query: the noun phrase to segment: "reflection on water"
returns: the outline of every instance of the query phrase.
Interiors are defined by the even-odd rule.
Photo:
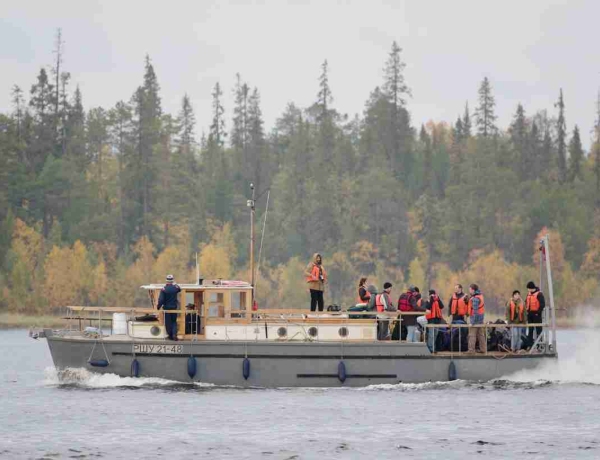
[[[45,342],[28,339],[25,331],[0,331],[0,338],[5,350],[0,356],[0,414],[0,458],[181,458],[185,457],[290,459],[295,458],[425,458],[466,459],[483,455],[510,458],[600,458],[600,367],[595,351],[600,349],[599,331],[559,331],[559,360],[557,364],[483,383],[462,381],[417,384],[377,385],[361,388],[244,389],[195,383],[182,383],[154,378],[134,378],[95,374],[83,369],[55,372]]]

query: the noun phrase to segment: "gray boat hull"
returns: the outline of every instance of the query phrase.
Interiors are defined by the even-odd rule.
[[[183,342],[135,341],[128,337],[97,340],[81,337],[57,336],[47,329],[45,332],[54,363],[58,369],[73,368],[84,368],[94,372],[131,376],[133,359],[138,360],[140,377],[156,377],[182,382],[203,382],[218,385],[231,385],[243,387],[335,387],[346,386],[357,387],[378,384],[417,383],[449,380],[449,365],[454,362],[457,379],[483,381],[502,377],[524,369],[530,369],[556,359],[556,354],[506,355],[502,358],[490,355],[472,355],[448,356],[432,355],[424,343],[374,342],[365,343],[277,342],[187,341]],[[188,374],[188,360],[191,355],[196,359],[196,374],[192,379]],[[244,377],[243,364],[245,357],[250,361],[248,379]],[[92,366],[89,361],[109,360],[107,367]],[[344,361],[345,379],[338,364]]]

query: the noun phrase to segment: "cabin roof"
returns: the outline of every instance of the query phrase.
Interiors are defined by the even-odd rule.
[[[243,281],[221,280],[211,280],[209,281],[204,281],[202,285],[196,284],[190,284],[176,283],[184,290],[189,291],[212,290],[234,290],[232,291],[241,290],[245,290],[252,289],[251,284]],[[166,285],[153,283],[152,284],[142,285],[141,289],[152,290],[161,289]]]

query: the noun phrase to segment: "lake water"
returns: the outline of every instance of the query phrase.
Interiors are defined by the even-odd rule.
[[[23,330],[0,331],[0,459],[148,459],[221,458],[244,459],[337,459],[434,458],[438,459],[501,458],[599,459],[600,452],[600,329],[558,331],[559,364],[485,383],[459,381],[450,383],[380,385],[357,389],[245,389],[176,383],[159,379],[139,379],[95,375],[83,370],[68,371],[59,377],[53,368],[46,340],[31,340]]]

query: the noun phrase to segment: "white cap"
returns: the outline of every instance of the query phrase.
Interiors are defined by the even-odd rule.
[[[166,277],[166,280],[168,283],[172,283],[174,280],[174,276],[172,274],[168,274]]]

